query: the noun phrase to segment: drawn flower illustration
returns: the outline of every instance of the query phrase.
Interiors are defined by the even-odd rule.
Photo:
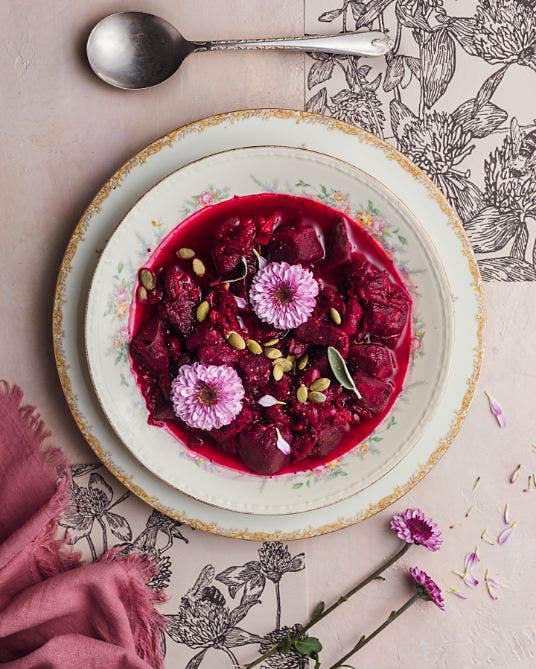
[[[111,509],[128,497],[130,492],[125,493],[113,503],[113,491],[100,474],[94,472],[90,474],[88,487],[80,486],[73,480],[71,487],[71,492],[73,500],[73,508],[67,511],[59,524],[69,530],[69,543],[74,544],[84,537],[87,539],[91,552],[93,560],[97,560],[97,555],[91,535],[95,521],[99,524],[102,530],[102,544],[103,552],[107,552],[107,526],[114,536],[123,541],[130,541],[132,534],[129,523],[123,516],[111,512]]]
[[[203,192],[198,195],[199,204],[206,206],[213,204],[214,200],[214,196],[212,192],[208,191]]]
[[[474,17],[448,18],[448,29],[469,54],[480,57],[492,64],[500,63],[507,64],[517,63],[536,70],[536,8],[532,0],[479,0]]]
[[[274,583],[276,598],[276,628],[280,628],[281,614],[281,605],[280,582],[284,574],[303,570],[305,566],[305,557],[303,553],[291,557],[288,546],[279,541],[274,542],[264,542],[258,552],[260,558],[256,561],[251,561],[241,566],[233,566],[218,574],[216,579],[228,586],[230,596],[234,598],[241,588],[260,588],[260,593],[264,589],[266,578]]]
[[[298,653],[292,648],[287,655],[280,653],[276,653],[265,660],[262,666],[268,669],[305,669],[309,664],[308,658]],[[284,626],[280,629],[276,629],[266,635],[265,640],[261,643],[259,652],[264,653],[281,640],[290,632],[291,636],[301,632],[302,626],[298,624],[291,627]]]
[[[204,567],[191,589],[182,597],[177,614],[166,615],[168,625],[167,632],[172,640],[199,651],[188,663],[188,669],[199,667],[208,649],[222,650],[232,661],[234,666],[238,667],[238,662],[231,649],[239,646],[262,643],[264,639],[237,626],[239,622],[245,618],[251,607],[260,603],[261,588],[257,585],[246,584],[239,604],[231,610],[221,591],[213,585],[215,574],[214,567],[209,564]]]

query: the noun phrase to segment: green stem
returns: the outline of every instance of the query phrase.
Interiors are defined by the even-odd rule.
[[[416,601],[420,598],[420,595],[416,593],[402,606],[397,610],[392,612],[385,621],[368,636],[362,636],[358,642],[343,656],[328,669],[337,669],[344,665],[345,662],[375,637],[392,622],[408,609]]]
[[[367,577],[352,588],[316,617],[312,619],[304,626],[300,632],[292,636],[293,640],[303,638],[307,632],[311,628],[327,616],[333,611],[372,581],[376,579],[386,570],[401,558],[408,551],[412,544],[404,543],[401,549],[379,567]],[[276,645],[252,662],[244,666],[244,669],[251,669],[262,662],[269,657],[278,652],[278,643]]]

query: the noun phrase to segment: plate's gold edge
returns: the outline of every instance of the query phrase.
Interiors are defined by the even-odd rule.
[[[462,225],[453,209],[432,181],[416,166],[395,148],[357,127],[336,119],[298,110],[272,109],[261,109],[230,112],[207,117],[179,128],[152,143],[125,163],[102,187],[83,213],[70,239],[61,263],[54,296],[52,327],[54,353],[60,382],[72,415],[84,437],[97,456],[116,478],[139,497],[168,516],[201,530],[233,538],[257,541],[268,540],[296,540],[329,533],[362,521],[381,511],[407,493],[436,465],[453,441],[460,429],[474,395],[483,362],[483,342],[486,317],[483,284],[475,257]],[[67,278],[72,268],[72,261],[94,214],[98,213],[110,192],[120,186],[124,178],[132,169],[163,149],[170,146],[179,138],[225,122],[233,123],[250,118],[271,119],[287,119],[321,125],[338,130],[347,135],[358,137],[361,141],[381,148],[386,155],[425,186],[428,192],[448,218],[448,226],[453,228],[462,245],[462,252],[467,261],[472,277],[472,286],[477,302],[477,345],[474,350],[473,368],[466,385],[466,391],[449,429],[429,458],[410,478],[404,485],[396,487],[391,493],[352,518],[340,520],[315,528],[302,529],[292,532],[254,532],[242,529],[228,529],[178,513],[147,493],[114,463],[91,432],[78,407],[78,399],[73,391],[63,348],[63,307],[66,301],[65,290]]]

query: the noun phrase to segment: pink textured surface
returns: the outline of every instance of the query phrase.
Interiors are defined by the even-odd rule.
[[[69,415],[57,381],[50,341],[50,316],[56,273],[66,243],[83,208],[101,184],[126,159],[157,136],[188,121],[221,111],[258,106],[303,107],[303,57],[295,54],[255,53],[208,54],[192,57],[179,74],[156,90],[127,94],[105,86],[92,77],[82,57],[82,42],[90,26],[105,14],[124,9],[148,9],[149,2],[95,0],[91,2],[4,0],[0,5],[3,40],[0,56],[2,82],[0,176],[2,289],[0,299],[2,353],[0,375],[22,384],[28,400],[38,405],[56,439],[76,462],[93,459]],[[480,577],[488,565],[493,576],[511,585],[492,603],[483,587],[467,591],[467,602],[446,594],[446,613],[420,603],[364,650],[353,664],[378,669],[491,667],[496,669],[533,667],[536,663],[536,604],[534,596],[536,492],[522,493],[527,474],[536,469],[536,454],[531,451],[536,381],[534,286],[530,284],[487,285],[488,310],[487,357],[474,404],[459,437],[435,470],[392,511],[416,503],[436,518],[447,538],[441,552],[433,555],[415,547],[404,560],[404,565],[425,567],[444,586],[465,587],[450,570],[462,568],[465,553],[479,543],[483,560],[476,572]],[[397,547],[387,528],[390,509],[362,525],[291,546],[292,554],[304,550],[307,555],[307,584],[287,593],[285,623],[300,618],[306,596],[311,607],[321,598],[329,601]],[[193,38],[293,35],[303,31],[303,3],[297,0],[200,0],[184,2],[153,0],[149,10],[167,18]],[[334,660],[362,633],[369,631],[406,598],[409,590],[402,582],[402,569],[395,566],[387,582],[372,583],[363,594],[333,615],[319,631],[326,648],[325,661]],[[206,560],[240,563],[250,559],[252,546],[198,533],[187,564],[176,570],[170,612]],[[484,527],[495,541],[502,526],[502,509],[507,501],[518,526],[505,547],[489,546],[478,540]],[[509,427],[500,431],[490,415],[483,394],[484,387],[497,396],[504,408]],[[474,498],[470,489],[476,476],[482,476],[474,509],[462,526],[449,531],[448,525],[461,519]],[[508,485],[507,477],[518,462],[525,466],[515,486]],[[225,666],[215,651],[201,665],[206,669]],[[182,667],[186,662],[180,655],[168,665]]]

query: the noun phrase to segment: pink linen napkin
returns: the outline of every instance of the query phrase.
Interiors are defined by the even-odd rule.
[[[61,451],[57,449],[42,450],[43,442],[49,435],[34,408],[21,406],[22,391],[0,380],[0,665],[16,669],[64,669],[73,667],[119,669],[145,669],[162,667],[161,637],[164,621],[154,608],[154,603],[163,598],[145,584],[156,568],[146,557],[137,555],[116,559],[117,550],[110,551],[96,563],[82,566],[78,554],[56,537],[58,521],[69,504],[70,471]]]

